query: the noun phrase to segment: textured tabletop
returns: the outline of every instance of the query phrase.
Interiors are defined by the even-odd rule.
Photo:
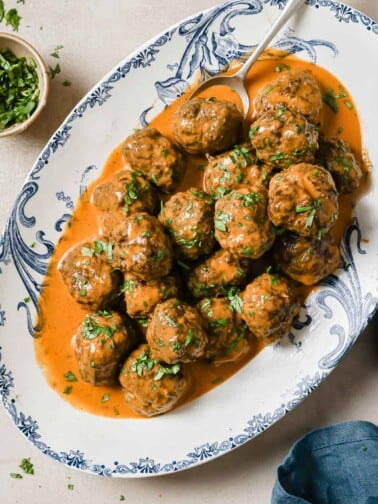
[[[43,455],[18,432],[4,410],[0,407],[0,504],[26,503],[31,504],[69,503],[92,504],[124,502],[136,504],[154,503],[174,504],[269,503],[276,468],[294,441],[311,429],[335,422],[362,418],[378,424],[378,320],[376,316],[341,364],[319,388],[297,408],[260,436],[233,452],[212,462],[188,471],[168,476],[139,480],[106,479],[71,470]],[[3,0],[6,8],[16,7],[21,17],[19,34],[36,46],[48,63],[54,66],[57,61],[51,55],[59,44],[61,73],[53,80],[48,105],[35,125],[20,137],[0,139],[0,228],[4,226],[10,208],[26,176],[39,153],[51,135],[76,103],[95,83],[119,61],[143,43],[167,27],[200,10],[218,4],[216,0],[49,0]],[[378,0],[349,0],[349,4],[378,20]],[[18,472],[21,459],[28,456],[34,465],[35,475],[17,479],[11,478],[9,473]],[[0,30],[10,30],[3,21]],[[63,81],[71,81],[71,86],[63,86]]]

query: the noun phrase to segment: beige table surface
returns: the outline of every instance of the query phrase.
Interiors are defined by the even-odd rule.
[[[4,410],[0,407],[0,504],[26,503],[30,504],[71,503],[90,504],[117,503],[124,494],[126,503],[143,504],[165,503],[172,504],[269,503],[276,468],[294,441],[309,430],[334,422],[356,419],[364,419],[378,423],[378,320],[376,316],[343,362],[321,386],[296,409],[262,435],[233,452],[210,463],[179,474],[140,480],[105,479],[71,470],[43,455],[18,432]],[[0,140],[0,229],[4,226],[10,207],[27,174],[45,143],[77,101],[108,71],[121,59],[151,37],[172,24],[198,11],[216,4],[217,0],[27,0],[23,3],[15,0],[5,0],[6,8],[17,7],[22,17],[19,34],[35,45],[50,64],[55,62],[49,55],[58,44],[64,45],[60,61],[62,73],[53,80],[50,99],[47,107],[38,123],[20,137]],[[349,0],[349,4],[378,20],[378,0]],[[24,457],[30,457],[36,473],[18,480],[10,477]],[[72,87],[62,87],[64,79],[72,81]],[[75,485],[72,491],[68,489],[67,484]]]

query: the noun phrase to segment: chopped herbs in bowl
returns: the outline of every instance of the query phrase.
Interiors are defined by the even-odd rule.
[[[48,74],[44,63],[40,56],[27,42],[12,34],[0,33],[0,137],[17,134],[25,130],[34,120],[45,105],[49,86]]]

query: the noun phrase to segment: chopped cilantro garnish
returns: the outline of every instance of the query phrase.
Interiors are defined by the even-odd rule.
[[[54,51],[49,55],[51,56],[58,59],[60,58],[60,54],[59,54],[61,49],[65,46],[62,45],[59,45],[55,47]]]
[[[110,398],[110,394],[106,393],[108,394],[104,394],[101,399],[101,403],[103,403],[108,402]]]
[[[144,370],[151,371],[153,368],[156,362],[153,358],[149,358],[148,354],[145,350],[132,364],[130,368],[132,372],[136,372],[138,376],[142,376],[144,372]]]
[[[77,382],[77,379],[73,372],[69,370],[64,375],[64,376],[68,382]]]
[[[32,463],[30,462],[30,458],[23,458],[19,466],[23,471],[23,472],[27,474],[34,475],[34,467]]]
[[[59,63],[57,63],[54,68],[49,65],[49,74],[51,79],[54,79],[56,75],[60,74],[61,70]]]
[[[11,474],[10,472],[10,476],[13,478],[18,479],[22,479],[22,475],[20,473],[16,473],[12,472]]]
[[[171,367],[160,364],[159,369],[154,378],[157,382],[158,381],[162,379],[164,375],[176,375],[181,371],[181,367],[180,364],[175,364]]]
[[[18,14],[17,9],[13,8],[5,12],[5,17],[6,25],[11,25],[13,31],[18,31],[19,25],[21,18]]]
[[[38,76],[36,70],[36,62],[32,59],[27,60],[24,56],[19,58],[7,49],[0,49],[0,132],[16,123],[21,123],[31,116],[38,104],[39,99]]]

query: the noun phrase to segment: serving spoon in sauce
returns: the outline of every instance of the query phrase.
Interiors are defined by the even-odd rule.
[[[297,10],[306,0],[288,0],[285,7],[274,23],[270,28],[263,39],[256,48],[249,58],[245,62],[241,68],[234,74],[226,76],[217,76],[211,77],[198,85],[190,95],[189,99],[193,98],[206,89],[218,85],[228,86],[238,93],[241,99],[244,111],[244,116],[247,115],[249,108],[249,96],[245,84],[245,80],[249,70],[259,57],[277,33],[281,29]]]

